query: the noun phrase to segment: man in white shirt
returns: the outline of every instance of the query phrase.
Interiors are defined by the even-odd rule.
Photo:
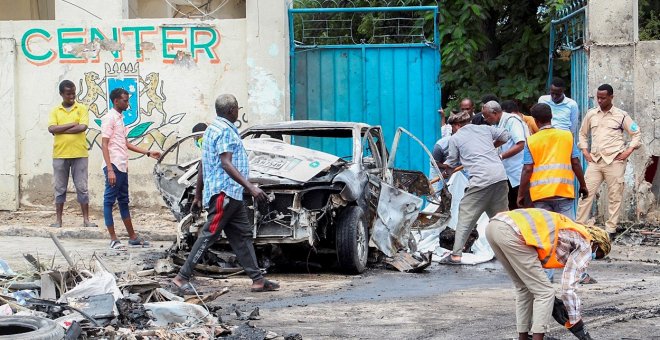
[[[490,101],[483,105],[482,110],[485,120],[490,124],[500,128],[504,129],[510,133],[511,137],[506,143],[499,148],[499,155],[505,168],[508,180],[509,186],[508,200],[509,204],[509,210],[517,209],[517,198],[523,164],[523,151],[527,137],[529,133],[526,125],[521,118],[514,114],[503,112],[500,104],[494,101]]]

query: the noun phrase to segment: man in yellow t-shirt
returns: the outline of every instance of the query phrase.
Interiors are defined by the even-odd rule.
[[[75,101],[76,93],[75,83],[64,79],[59,85],[59,92],[63,102],[53,109],[49,116],[48,131],[54,135],[53,156],[53,171],[56,214],[56,222],[51,224],[50,227],[61,228],[62,224],[63,207],[66,200],[66,193],[70,173],[73,179],[77,194],[77,200],[81,206],[84,227],[97,227],[97,225],[89,221],[88,168],[88,146],[85,133],[88,126],[88,108]]]

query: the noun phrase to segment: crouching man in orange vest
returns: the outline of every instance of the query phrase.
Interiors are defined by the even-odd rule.
[[[497,257],[513,281],[516,291],[516,308],[517,330],[520,339],[527,339],[531,330],[533,340],[542,339],[549,328],[551,314],[559,322],[564,324],[579,340],[592,340],[581,318],[581,303],[576,291],[580,275],[587,267],[593,258],[600,259],[607,255],[611,248],[608,234],[602,229],[582,225],[574,222],[563,215],[541,209],[531,208],[499,213],[492,218],[486,229],[486,237]],[[554,290],[543,269],[564,268],[561,283],[561,300],[555,304]]]

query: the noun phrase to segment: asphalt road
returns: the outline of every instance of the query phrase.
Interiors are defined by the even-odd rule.
[[[194,282],[202,293],[228,287],[230,291],[210,304],[221,307],[222,318],[227,322],[239,324],[233,309],[248,311],[255,307],[260,307],[261,320],[251,321],[257,326],[280,334],[299,333],[306,339],[508,339],[515,337],[515,312],[512,285],[497,261],[475,266],[450,266],[432,265],[425,273],[408,274],[382,269],[371,269],[359,276],[348,276],[330,272],[306,273],[268,274],[269,278],[281,282],[282,290],[270,293],[249,293],[249,280],[243,276],[220,280],[200,278]],[[597,284],[580,286],[579,291],[584,307],[584,319],[594,339],[660,339],[660,259],[658,247],[626,246],[615,246],[609,260],[595,261],[590,268],[591,275],[598,280]],[[71,253],[77,265],[88,265],[92,254],[97,253],[114,271],[139,270],[146,263],[161,256],[170,242],[156,242],[151,248],[130,248],[125,254],[107,250],[108,240],[86,240],[66,239],[61,241]],[[1,241],[0,258],[8,261],[16,272],[30,268],[22,257],[22,253],[30,253],[64,267],[66,263],[49,238],[4,236]],[[574,339],[571,334],[557,324],[549,335],[559,339]]]

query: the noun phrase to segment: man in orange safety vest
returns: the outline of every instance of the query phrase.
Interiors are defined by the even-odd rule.
[[[580,275],[587,267],[592,259],[601,259],[609,253],[611,246],[608,234],[602,229],[579,224],[560,214],[541,209],[529,208],[499,213],[492,218],[486,229],[486,237],[496,256],[511,278],[516,288],[516,314],[519,339],[527,339],[530,331],[534,340],[542,339],[549,328],[551,314],[559,322],[563,324],[580,340],[591,340],[581,316],[581,303],[576,291]],[[545,268],[564,268],[561,283],[561,299],[555,303],[555,291],[543,270]]]
[[[529,197],[533,206],[562,214],[571,219],[576,220],[574,204],[575,195],[574,188],[574,177],[578,179],[580,186],[579,192],[583,198],[588,197],[588,192],[579,158],[579,152],[573,141],[573,137],[570,131],[555,128],[551,125],[552,113],[550,106],[541,102],[531,107],[531,113],[539,129],[537,133],[529,137],[524,150],[523,167],[520,186],[517,199],[518,207],[531,207],[527,199]]]

